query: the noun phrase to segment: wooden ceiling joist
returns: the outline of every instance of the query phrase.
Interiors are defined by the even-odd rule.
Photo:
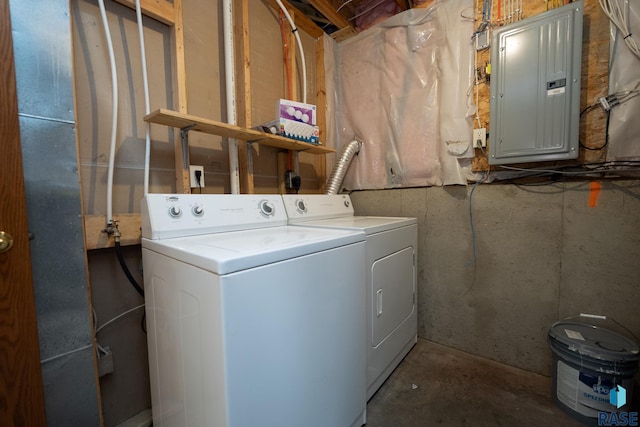
[[[351,25],[348,20],[338,13],[336,9],[326,0],[308,0],[309,4],[313,6],[333,24],[340,29],[351,27]]]
[[[321,37],[324,33],[322,29],[295,7],[285,0],[281,0],[282,4],[289,10],[295,12],[295,16],[294,20],[297,27],[307,33],[311,36],[315,38]],[[276,1],[274,0],[263,0],[273,8],[279,11],[280,9]]]

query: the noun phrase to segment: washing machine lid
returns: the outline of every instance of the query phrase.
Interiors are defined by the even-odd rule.
[[[296,225],[345,229],[362,230],[368,235],[403,227],[412,225],[417,223],[416,218],[398,217],[357,216],[346,217],[326,219],[302,222],[296,223]]]
[[[362,231],[293,226],[277,227],[193,236],[154,240],[142,238],[142,247],[162,254],[220,275],[227,274],[291,259],[347,245],[365,241],[366,235]]]

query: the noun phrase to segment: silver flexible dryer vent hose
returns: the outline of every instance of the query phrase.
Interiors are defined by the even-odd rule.
[[[363,142],[356,138],[343,147],[341,154],[334,166],[327,183],[327,188],[324,194],[331,195],[335,195],[339,191],[353,156],[359,153]]]

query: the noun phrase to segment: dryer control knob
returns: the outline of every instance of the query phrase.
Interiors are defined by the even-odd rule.
[[[264,200],[260,202],[260,212],[263,216],[268,217],[273,216],[275,213],[275,209],[272,203],[268,201]]]
[[[203,205],[196,205],[192,208],[192,212],[194,216],[199,217],[203,215],[204,214],[204,210],[202,206]]]
[[[173,207],[169,208],[169,215],[172,217],[176,218],[180,217],[182,212],[179,206],[171,206]]]
[[[305,213],[307,212],[307,208],[305,203],[304,200],[297,200],[296,202],[297,210],[301,213]]]

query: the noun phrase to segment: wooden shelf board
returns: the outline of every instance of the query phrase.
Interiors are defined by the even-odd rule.
[[[159,124],[179,128],[189,128],[190,131],[195,131],[222,136],[223,137],[246,141],[250,143],[257,143],[282,149],[298,151],[304,151],[316,154],[324,154],[336,152],[335,150],[321,145],[317,145],[291,139],[276,135],[264,133],[256,130],[243,128],[236,126],[187,114],[181,113],[166,109],[159,109],[145,116],[144,120],[151,123]]]

